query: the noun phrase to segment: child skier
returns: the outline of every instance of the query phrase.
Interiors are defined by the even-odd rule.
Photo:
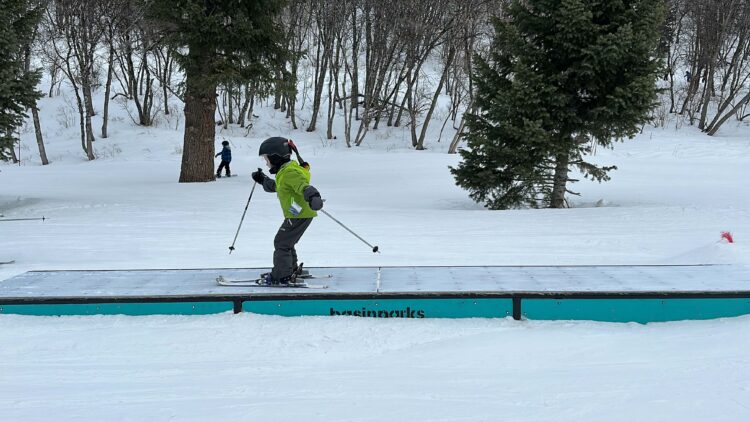
[[[217,157],[221,154],[221,162],[217,170],[216,178],[221,178],[221,173],[222,169],[226,168],[226,177],[231,177],[231,174],[229,165],[232,159],[231,152],[228,141],[223,141],[222,144],[223,147],[221,151],[214,156]]]
[[[273,270],[269,273],[263,275],[265,284],[294,284],[298,275],[306,275],[304,270],[298,267],[297,257],[295,246],[323,205],[323,201],[319,192],[310,183],[309,165],[300,158],[295,145],[288,139],[281,137],[272,137],[265,140],[259,148],[259,155],[264,158],[271,174],[275,174],[275,180],[265,175],[261,169],[252,173],[252,177],[255,182],[262,185],[266,192],[276,192],[285,218],[274,239]],[[290,159],[292,150],[296,153],[300,163],[295,162]]]

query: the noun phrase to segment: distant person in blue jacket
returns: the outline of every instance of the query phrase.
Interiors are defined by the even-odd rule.
[[[222,169],[226,169],[226,177],[231,177],[231,174],[229,165],[232,159],[231,152],[228,141],[223,141],[222,143],[223,149],[214,156],[217,157],[220,155],[222,160],[217,170],[216,178],[221,178],[221,173]]]

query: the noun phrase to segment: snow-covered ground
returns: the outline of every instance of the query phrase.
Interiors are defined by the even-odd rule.
[[[596,161],[619,166],[609,183],[582,182],[571,187],[582,195],[571,199],[574,209],[489,211],[471,201],[447,172],[461,157],[445,154],[450,135],[436,144],[438,123],[425,151],[411,151],[403,129],[374,131],[361,147],[348,149],[339,141],[326,141],[319,132],[290,131],[281,114],[265,108],[246,138],[242,128],[219,133],[216,141],[229,140],[233,150],[232,171],[240,176],[203,184],[178,184],[182,132],[178,114],[154,128],[135,127],[116,105],[109,138],[96,140],[97,161],[86,162],[63,98],[43,99],[42,116],[51,166],[39,166],[32,131],[23,132],[22,166],[0,165],[0,211],[6,218],[47,217],[48,221],[0,222],[0,261],[15,259],[16,264],[0,266],[0,281],[28,270],[57,269],[195,268],[268,266],[271,260],[273,236],[282,218],[274,195],[255,191],[233,255],[227,253],[252,186],[249,173],[262,164],[256,153],[262,138],[281,134],[296,139],[304,158],[312,164],[313,182],[327,200],[325,209],[383,251],[377,255],[323,215],[314,222],[297,249],[307,266],[392,265],[498,265],[720,263],[750,264],[750,164],[750,126],[733,123],[712,139],[691,128],[646,129],[638,138],[597,153]],[[373,320],[353,318],[289,318],[230,314],[192,317],[28,317],[0,315],[0,410],[4,420],[208,420],[233,417],[243,420],[691,420],[748,420],[750,416],[750,318],[645,325],[497,320]],[[732,231],[735,244],[719,242],[721,231]]]
[[[184,420],[307,421],[561,421],[746,421],[750,415],[750,335],[750,316],[724,320],[641,325],[582,322],[519,322],[511,320],[384,320],[349,317],[312,317],[290,318],[244,314],[209,316],[151,316],[35,317],[3,316],[0,320],[0,404],[4,421],[63,420],[118,421]]]

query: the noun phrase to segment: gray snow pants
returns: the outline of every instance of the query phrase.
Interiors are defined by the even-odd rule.
[[[299,219],[285,219],[278,231],[274,239],[274,245],[275,249],[273,257],[273,262],[272,277],[277,280],[291,275],[294,269],[297,265],[297,256],[295,246],[311,223],[313,218],[301,218]]]

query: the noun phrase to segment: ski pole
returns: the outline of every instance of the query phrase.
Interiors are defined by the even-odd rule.
[[[41,220],[43,221],[47,219],[46,217],[40,217],[38,218],[20,218],[4,219],[0,219],[0,222],[9,221],[24,221]]]
[[[342,223],[331,215],[326,211],[322,209],[320,209],[320,211],[337,223],[356,237],[361,241],[371,248],[373,253],[379,253],[379,247],[377,246],[373,246]]]
[[[252,197],[256,186],[258,182],[254,182],[253,186],[244,210],[236,233],[232,244],[229,248],[229,254],[230,254],[235,250],[234,246],[240,231],[241,226],[243,222]]]

